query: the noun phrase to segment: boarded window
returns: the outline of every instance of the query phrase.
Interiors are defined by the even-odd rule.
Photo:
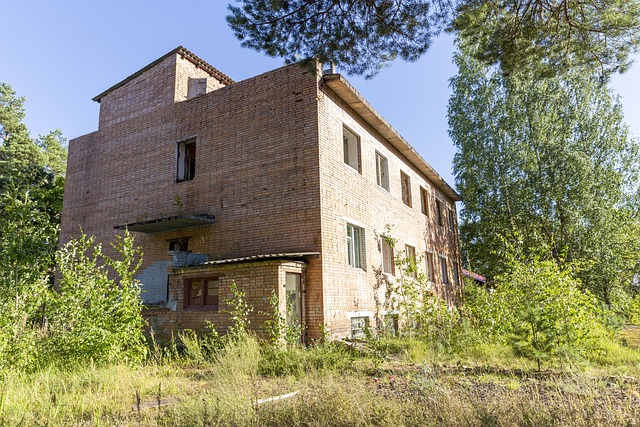
[[[403,202],[408,206],[412,205],[410,178],[408,175],[401,171],[401,178],[402,198]]]
[[[195,176],[196,156],[196,139],[190,139],[190,140],[179,142],[177,149],[177,170],[176,181],[179,182],[193,180]]]
[[[201,95],[205,94],[207,89],[207,78],[189,78],[188,85],[188,91],[187,98],[190,99],[195,97]]]
[[[424,215],[429,216],[429,208],[428,197],[428,193],[426,189],[422,187],[420,187],[420,192],[421,210]]]
[[[436,200],[436,220],[438,225],[441,226],[443,225],[443,220],[442,203],[440,200]]]

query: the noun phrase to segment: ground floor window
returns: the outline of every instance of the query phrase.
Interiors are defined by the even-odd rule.
[[[209,277],[205,278],[189,279],[185,281],[185,308],[198,308],[212,310],[218,310],[219,302],[218,294],[219,286],[219,277]]]
[[[365,338],[369,322],[369,317],[351,317],[351,338]]]

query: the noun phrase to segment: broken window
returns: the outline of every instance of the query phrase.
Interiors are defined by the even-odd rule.
[[[367,332],[369,321],[369,317],[351,317],[351,338],[365,338]]]
[[[196,154],[196,139],[190,139],[178,143],[177,152],[177,170],[176,181],[179,182],[193,180],[195,176]]]
[[[360,162],[359,158],[360,146],[360,138],[355,134],[345,127],[343,127],[343,144],[344,162],[359,172],[360,172]]]
[[[207,278],[190,279],[185,281],[185,308],[199,308],[213,310],[218,310],[219,299],[218,301],[219,277],[211,277]]]
[[[189,238],[188,237],[184,238],[172,239],[168,241],[169,245],[169,251],[176,251],[187,252],[188,250],[188,246]]]
[[[362,236],[364,235],[362,228],[355,226],[351,224],[347,224],[347,241],[348,263],[351,266],[358,268],[363,268],[364,265],[363,258]]]
[[[403,202],[408,206],[412,206],[411,193],[410,178],[408,175],[401,171],[401,180],[402,198]]]
[[[388,161],[386,157],[377,152],[375,153],[376,161],[376,168],[377,184],[381,187],[388,191],[389,191]]]
[[[382,264],[382,272],[387,273],[394,274],[394,252],[392,244],[390,238],[382,235],[381,240]]]
[[[428,193],[426,189],[422,187],[420,187],[420,188],[421,210],[424,215],[429,216],[429,208],[428,197]]]

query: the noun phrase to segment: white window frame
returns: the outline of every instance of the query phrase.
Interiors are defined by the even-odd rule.
[[[347,247],[347,261],[350,266],[357,268],[364,269],[364,250],[363,246],[364,242],[364,229],[351,223],[347,223],[346,227],[347,229],[346,239]]]
[[[360,165],[360,137],[354,132],[347,127],[343,126],[343,162],[360,173],[361,172]]]
[[[393,246],[389,241],[389,237],[382,235],[380,238],[380,245],[382,261],[382,272],[390,274],[395,276],[395,261],[394,250]]]
[[[375,152],[376,164],[376,175],[377,185],[381,187],[387,191],[390,191],[389,178],[389,172],[388,161],[387,157],[386,157],[377,151]]]

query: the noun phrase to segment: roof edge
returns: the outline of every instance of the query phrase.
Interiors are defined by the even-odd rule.
[[[174,49],[117,83],[93,98],[91,99],[99,104],[102,98],[111,92],[123,86],[127,83],[160,63],[172,55],[179,54],[197,66],[201,68],[217,78],[226,85],[229,85],[235,83],[235,81],[206,62],[182,46],[179,46]]]
[[[366,100],[341,74],[336,73],[334,74],[324,74],[322,77],[323,82],[341,99],[348,105],[369,124],[383,137],[422,172],[443,192],[454,201],[462,201],[461,196],[441,176],[411,145],[399,132],[392,127],[390,123],[379,114]],[[347,96],[343,96],[336,89],[345,89]],[[370,117],[368,120],[361,112],[367,113]]]

